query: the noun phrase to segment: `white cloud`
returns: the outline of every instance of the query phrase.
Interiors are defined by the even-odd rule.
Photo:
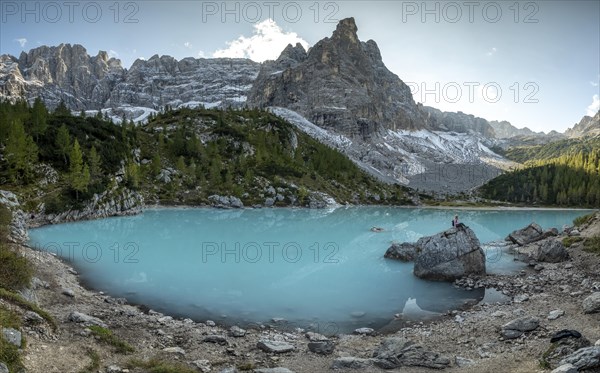
[[[223,57],[236,58],[249,58],[257,62],[276,59],[283,50],[289,44],[294,45],[299,42],[305,49],[308,48],[308,43],[294,32],[285,32],[272,19],[268,19],[260,23],[254,25],[253,35],[249,37],[241,36],[233,41],[227,42],[228,48],[218,50],[213,53],[213,57],[219,58]]]
[[[109,58],[118,58],[119,56],[119,54],[115,51],[111,49],[112,50],[109,50],[108,54]]]
[[[497,53],[497,48],[493,47],[485,54],[488,56],[492,56]]]
[[[598,82],[591,81],[589,82],[593,87],[597,87],[599,86]]]
[[[24,48],[26,44],[29,41],[25,38],[16,38],[18,39],[14,39],[14,41],[19,43],[22,48]]]
[[[197,56],[199,58],[206,58],[206,55],[204,51],[200,50],[199,49]]]
[[[189,42],[185,42],[184,45],[184,47],[190,49],[192,48],[192,44]]]
[[[598,94],[595,94],[592,99],[593,101],[587,108],[587,115],[593,117],[600,109],[600,98]]]

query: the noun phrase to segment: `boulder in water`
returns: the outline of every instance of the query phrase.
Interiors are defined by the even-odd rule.
[[[420,238],[416,244],[417,249],[419,252],[415,260],[414,269],[414,274],[418,277],[425,279],[440,281],[452,281],[470,274],[478,275],[486,273],[485,255],[482,249],[479,241],[474,232],[468,227],[462,228],[452,228],[432,236]]]

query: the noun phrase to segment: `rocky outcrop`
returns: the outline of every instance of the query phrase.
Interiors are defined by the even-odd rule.
[[[600,135],[600,110],[593,117],[585,116],[581,119],[579,123],[565,131],[565,135],[570,138],[578,138],[588,136],[595,136]]]
[[[55,47],[42,46],[23,53],[19,58],[7,55],[0,56],[0,97],[13,101],[24,98],[30,101],[40,96],[50,108],[56,107],[62,99],[71,110],[96,110],[108,108],[130,107],[121,114],[133,114],[135,106],[157,109],[166,105],[176,107],[181,105],[196,106],[202,104],[210,106],[241,106],[246,100],[246,95],[258,73],[259,64],[247,59],[203,59],[185,58],[179,61],[169,56],[154,56],[147,60],[137,59],[129,70],[123,67],[120,60],[110,57],[102,50],[95,56],[90,56],[82,45],[61,44]]]
[[[244,206],[241,200],[234,196],[225,196],[213,195],[208,197],[208,201],[209,200],[213,207],[222,208],[243,208]]]
[[[477,275],[486,273],[485,255],[482,249],[479,241],[474,232],[469,228],[465,227],[460,229],[452,228],[436,235],[419,239],[416,245],[419,253],[415,260],[414,269],[414,274],[418,277],[431,280],[442,281],[453,281],[464,276],[472,274]]]
[[[388,70],[384,64],[377,44],[372,40],[361,42],[357,34],[358,27],[352,17],[340,21],[331,37],[319,41],[307,52],[300,46],[288,46],[277,60],[264,63],[256,81],[249,94],[249,104],[260,107],[279,106],[294,110],[320,127],[333,130],[353,138],[368,140],[387,129],[418,129],[426,127],[426,116],[414,101],[409,87],[394,74]]]
[[[104,191],[102,194],[95,194],[90,202],[88,202],[85,207],[79,210],[70,210],[56,214],[39,215],[36,219],[36,224],[55,224],[64,222],[96,219],[114,216],[118,216],[133,215],[141,213],[144,205],[144,200],[143,196],[136,192],[125,188],[116,188]]]
[[[424,109],[429,116],[431,125],[435,127],[436,130],[475,134],[481,135],[488,138],[492,138],[496,137],[495,131],[487,120],[470,114],[466,114],[462,112],[443,112],[440,110],[430,107],[425,106]]]
[[[27,233],[27,229],[25,221],[25,215],[21,208],[21,206],[17,197],[14,193],[8,191],[0,190],[0,204],[6,206],[12,215],[10,226],[10,231],[9,240],[16,243],[25,243],[29,238]]]

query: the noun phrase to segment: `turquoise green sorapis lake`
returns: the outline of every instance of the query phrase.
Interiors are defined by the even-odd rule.
[[[411,317],[435,315],[461,305],[468,299],[482,300],[486,294],[484,289],[470,291],[454,288],[451,284],[422,281],[412,274],[412,263],[403,263],[382,258],[392,242],[413,242],[426,235],[431,235],[448,228],[455,213],[460,215],[461,221],[473,229],[486,250],[488,272],[501,273],[521,270],[524,265],[499,246],[484,244],[503,240],[510,232],[534,221],[545,228],[561,227],[587,212],[582,210],[459,210],[398,208],[388,207],[350,207],[327,210],[292,209],[258,209],[230,210],[182,208],[148,210],[139,216],[111,218],[41,227],[30,231],[30,245],[41,250],[50,251],[71,262],[89,287],[174,316],[193,318],[198,321],[210,319],[224,323],[244,325],[267,322],[274,318],[283,318],[289,326],[315,329],[331,333],[348,331],[358,327],[382,327],[398,313]],[[375,226],[383,228],[379,233],[369,230]]]

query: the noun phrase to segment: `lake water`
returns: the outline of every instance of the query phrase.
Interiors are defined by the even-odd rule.
[[[151,209],[138,216],[111,218],[41,227],[30,231],[30,246],[54,253],[71,262],[88,286],[171,315],[192,318],[198,321],[210,319],[224,323],[246,325],[283,317],[286,326],[315,329],[325,333],[346,332],[357,327],[383,327],[399,312],[407,318],[435,315],[459,306],[468,300],[481,300],[486,295],[483,289],[468,291],[454,288],[451,284],[418,280],[412,273],[413,264],[384,259],[383,255],[392,242],[413,242],[425,235],[432,235],[449,227],[455,211],[439,209],[419,209],[384,207],[352,207],[327,210],[289,209],[226,210],[208,209]],[[504,239],[507,234],[534,221],[546,228],[561,227],[587,212],[568,210],[520,210],[516,211],[460,210],[459,214],[462,222],[472,228],[483,244]],[[520,270],[524,266],[502,249],[490,247],[486,249],[488,272],[502,273]],[[379,233],[369,231],[374,225],[385,230]]]

